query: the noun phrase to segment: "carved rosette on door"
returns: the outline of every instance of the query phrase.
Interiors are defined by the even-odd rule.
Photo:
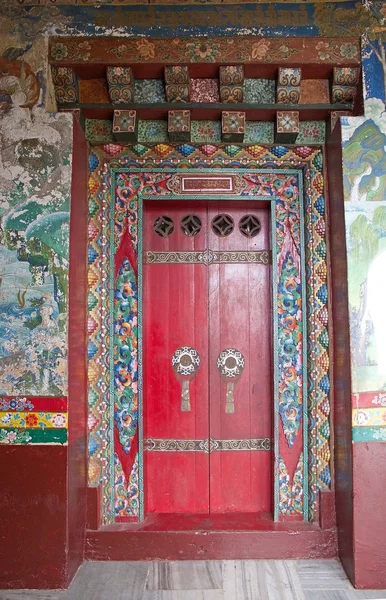
[[[226,396],[226,413],[230,414],[235,412],[234,394],[235,384],[241,375],[245,365],[245,359],[241,352],[233,348],[227,348],[220,352],[217,361],[217,366],[222,378],[226,380],[227,385]]]
[[[172,366],[178,379],[182,382],[181,403],[181,412],[187,412],[191,410],[190,397],[190,392],[189,388],[190,382],[194,377],[200,365],[200,357],[197,351],[192,347],[186,345],[175,350],[172,359]]]

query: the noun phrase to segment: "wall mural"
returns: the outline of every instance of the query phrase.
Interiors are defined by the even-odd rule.
[[[365,116],[356,118],[344,118],[342,130],[343,147],[345,211],[348,269],[352,378],[353,442],[386,441],[386,417],[383,411],[386,395],[386,330],[383,315],[382,302],[386,292],[384,273],[386,266],[386,167],[385,157],[386,135],[385,96],[386,71],[385,4],[373,3],[374,33],[366,33],[362,54],[364,70]]]
[[[63,396],[67,390],[67,355],[66,342],[69,215],[72,128],[68,115],[50,116],[42,110],[45,88],[41,78],[42,72],[34,72],[28,60],[36,58],[28,48],[7,47],[0,59],[0,80],[0,219],[0,302],[1,324],[0,367],[1,373],[0,394],[7,395],[23,394],[34,395]]]

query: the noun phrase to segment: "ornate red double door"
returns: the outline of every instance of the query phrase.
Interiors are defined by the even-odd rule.
[[[272,501],[272,444],[271,288],[269,208],[258,202],[207,201],[191,204],[186,201],[149,201],[144,207],[143,330],[144,449],[145,511],[163,513],[221,513],[270,512]]]

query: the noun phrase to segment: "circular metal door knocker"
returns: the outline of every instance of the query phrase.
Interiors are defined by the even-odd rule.
[[[182,382],[181,405],[181,411],[191,411],[189,384],[194,377],[200,365],[200,357],[198,352],[192,347],[188,346],[184,346],[176,349],[172,357],[172,366],[178,379]]]
[[[244,368],[245,364],[245,360],[243,354],[235,348],[228,348],[221,351],[217,360],[217,367],[222,377],[226,380],[230,379],[233,381],[227,381],[226,402],[226,413],[235,413],[234,400],[234,387]]]

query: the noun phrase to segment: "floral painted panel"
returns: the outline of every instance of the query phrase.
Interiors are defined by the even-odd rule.
[[[67,398],[61,397],[57,398],[49,397],[30,398],[24,397],[0,397],[0,444],[41,444],[45,443],[56,444],[67,444],[68,415],[67,410]]]
[[[88,141],[92,144],[102,144],[107,143],[113,141],[112,125],[112,121],[107,119],[86,119],[85,124],[85,134]]]
[[[128,259],[124,258],[120,269],[115,291],[114,302],[114,343],[115,352],[114,356],[115,400],[115,420],[119,435],[120,445],[125,453],[129,455],[137,424],[138,402],[138,373],[137,344],[138,334],[137,305],[138,299],[136,277]]]
[[[325,137],[326,125],[324,121],[299,121],[299,134],[296,141],[297,144],[302,145],[316,144],[320,145],[324,143]]]
[[[292,480],[285,463],[282,457],[279,457],[279,513],[284,516],[289,516],[295,514],[302,514],[304,498],[303,489],[303,455],[301,454]]]
[[[192,142],[201,143],[206,142],[213,143],[217,143],[221,142],[221,121],[207,121],[203,120],[201,121],[191,121],[191,138]]]
[[[149,80],[136,80],[134,88],[134,102],[139,103],[149,103],[166,102],[166,98],[164,85],[163,81],[159,79]]]
[[[275,97],[276,83],[274,79],[254,79],[248,78],[244,80],[244,103],[269,104],[275,104]]]
[[[284,433],[290,448],[294,444],[301,422],[303,406],[302,398],[303,382],[302,372],[303,368],[302,353],[303,346],[302,341],[302,304],[300,270],[300,257],[293,242],[289,228],[287,228],[285,241],[283,246],[280,250],[279,259],[280,266],[278,270],[278,328],[279,332],[278,341],[279,371],[280,375],[279,388],[279,412],[282,420]]]
[[[115,445],[115,463],[116,467],[115,484],[116,493],[115,506],[115,515],[120,516],[138,516],[139,503],[134,501],[132,491],[134,483],[133,478],[138,480],[137,468],[133,471],[136,461],[138,443],[133,443],[137,433],[138,413],[138,299],[136,275],[130,263],[129,259],[125,257],[121,264],[115,288],[114,301],[114,412],[115,425],[118,435]],[[129,489],[122,489],[127,476]]]
[[[272,122],[247,121],[245,125],[245,129],[244,144],[272,144],[274,141],[274,123]]]
[[[138,142],[146,142],[150,143],[155,142],[167,142],[168,140],[167,121],[155,120],[139,120],[138,127]]]
[[[360,45],[358,39],[350,38],[344,40],[332,39],[321,41],[316,38],[309,38],[306,46],[300,37],[287,37],[285,45],[280,37],[261,38],[240,36],[229,38],[225,37],[177,38],[172,39],[152,38],[90,38],[86,41],[82,41],[78,38],[53,38],[50,42],[50,61],[62,64],[77,62],[94,62],[100,64],[106,64],[119,60],[122,64],[154,62],[166,64],[191,63],[220,63],[224,64],[263,63],[286,63],[290,61],[298,63],[317,63],[330,62],[342,65],[357,65],[360,61]]]
[[[276,202],[276,217],[278,230],[277,239],[278,320],[278,343],[279,397],[279,411],[285,436],[289,447],[293,446],[302,421],[303,401],[303,316],[301,281],[301,256],[299,192],[296,178],[286,180],[283,187],[278,189],[281,198]]]
[[[116,518],[123,517],[138,517],[139,513],[139,476],[138,472],[139,462],[138,452],[134,460],[132,467],[127,476],[118,458],[117,453],[115,456],[115,479],[114,483],[115,497],[115,514]]]
[[[10,413],[4,412],[0,412],[0,422],[2,427],[13,428],[13,427],[22,428],[67,428],[67,415],[64,413],[47,413],[39,412],[41,413],[29,412],[30,413],[14,412]]]

